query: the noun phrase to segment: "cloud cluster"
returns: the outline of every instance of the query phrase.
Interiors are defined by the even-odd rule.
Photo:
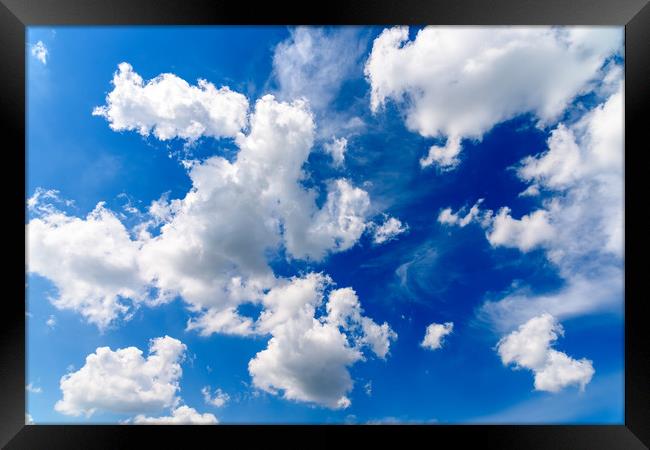
[[[528,288],[518,288],[498,301],[488,301],[479,309],[479,316],[501,331],[508,331],[518,324],[546,311],[559,318],[563,318],[619,306],[623,292],[624,173],[623,168],[623,83],[619,77],[616,88],[608,87],[609,96],[571,124],[559,123],[550,133],[547,143],[547,150],[540,154],[526,157],[515,168],[520,179],[530,185],[523,191],[525,195],[542,197],[541,208],[517,218],[511,216],[509,207],[501,207],[496,214],[490,209],[480,209],[480,199],[465,216],[446,208],[439,213],[438,222],[462,227],[476,222],[485,229],[488,242],[494,247],[510,247],[525,252],[541,248],[566,282],[564,287],[554,293],[532,294]]]
[[[285,399],[313,403],[335,409],[347,408],[351,403],[346,394],[353,389],[353,382],[348,369],[355,363],[364,359],[363,348],[368,347],[381,359],[387,356],[390,344],[397,336],[386,323],[380,325],[363,315],[356,292],[349,288],[332,290],[325,305],[325,314],[315,317],[323,303],[325,287],[332,282],[328,277],[313,273],[301,278],[294,278],[271,290],[264,298],[265,310],[259,318],[259,329],[272,334],[266,349],[258,353],[249,363],[249,370],[255,387],[273,394],[281,393]]]
[[[160,234],[143,243],[140,260],[142,273],[166,296],[180,295],[201,316],[190,323],[190,328],[206,331],[250,335],[252,322],[238,315],[236,306],[247,301],[259,302],[263,291],[274,286],[277,281],[267,262],[268,252],[284,247],[290,258],[320,260],[332,252],[344,251],[356,243],[364,231],[370,201],[367,192],[353,186],[345,178],[330,181],[326,201],[320,209],[316,206],[316,191],[304,188],[300,182],[305,176],[302,168],[312,148],[314,121],[305,102],[283,103],[269,95],[258,100],[250,120],[250,133],[236,138],[240,151],[232,163],[221,157],[212,157],[203,162],[192,165],[189,172],[193,187],[184,198],[172,203],[157,203],[157,211],[163,211],[168,220],[162,225]]]
[[[443,341],[444,337],[452,333],[453,329],[453,322],[447,322],[443,324],[433,323],[427,326],[424,338],[420,345],[424,348],[434,350],[442,348]]]
[[[544,249],[549,260],[557,266],[560,275],[566,280],[566,286],[557,292],[534,295],[520,289],[495,302],[488,302],[481,308],[480,315],[502,329],[512,326],[514,317],[526,319],[545,311],[562,318],[622,305],[623,288],[624,171],[623,166],[623,85],[619,79],[618,88],[603,102],[570,125],[559,124],[552,132],[548,140],[548,149],[542,154],[525,158],[518,167],[518,175],[547,198],[543,201],[543,208],[518,220],[510,218],[507,209],[502,209],[488,232],[488,238],[493,245],[505,245],[517,247],[523,251],[539,246]]]
[[[433,145],[421,163],[423,167],[435,164],[446,170],[458,164],[463,139],[480,140],[484,134],[497,124],[522,114],[533,113],[541,126],[554,123],[575,96],[589,90],[607,58],[620,49],[623,36],[620,28],[593,27],[589,28],[519,27],[496,28],[460,27],[426,27],[418,31],[414,39],[409,39],[409,27],[386,28],[374,41],[372,51],[365,65],[365,74],[371,87],[371,110],[376,113],[389,100],[395,101],[405,112],[407,127],[423,136],[447,140],[444,145]]]
[[[497,351],[504,365],[514,364],[518,368],[525,368],[531,370],[534,374],[534,385],[536,390],[552,392],[557,392],[570,385],[577,385],[582,391],[591,380],[595,372],[591,361],[584,359],[576,360],[563,353],[552,348],[553,343],[564,334],[563,329],[553,316],[546,313],[531,319],[522,325],[515,331],[501,339],[497,345]]]
[[[135,227],[128,231],[115,215],[101,204],[85,218],[72,217],[52,207],[33,208],[34,217],[27,226],[30,255],[28,269],[52,280],[60,292],[55,305],[80,311],[88,320],[103,328],[119,317],[129,317],[131,306],[143,302],[153,306],[181,297],[193,315],[186,328],[207,336],[213,333],[271,336],[267,348],[250,361],[249,368],[255,387],[287,398],[333,408],[346,407],[351,403],[347,396],[353,385],[348,367],[364,359],[363,349],[369,349],[380,358],[385,358],[396,335],[386,323],[378,324],[364,315],[355,292],[350,288],[331,291],[324,306],[325,290],[333,281],[321,273],[288,279],[276,277],[267,260],[274,255],[285,255],[288,260],[320,261],[331,253],[352,248],[368,228],[369,195],[343,178],[328,180],[324,203],[317,205],[318,190],[303,186],[308,175],[303,168],[314,145],[315,121],[307,101],[280,102],[270,94],[257,100],[250,115],[245,112],[246,131],[240,132],[242,122],[209,122],[206,113],[211,96],[231,95],[227,88],[217,91],[205,82],[194,88],[171,74],[164,74],[146,83],[124,63],[114,77],[114,89],[97,113],[106,117],[114,130],[133,130],[164,140],[176,137],[191,141],[201,136],[233,136],[239,150],[233,161],[217,156],[184,164],[192,185],[184,197],[170,200],[166,195],[153,202]],[[160,361],[157,342],[146,360],[138,349],[132,347],[115,351],[100,347],[81,370],[67,375],[61,382],[64,395],[56,409],[66,414],[91,414],[97,409],[141,412],[147,409],[175,408],[171,416],[158,417],[136,416],[137,423],[213,420],[186,407],[178,407],[179,350],[157,364],[164,374],[135,375],[154,371],[152,361]],[[263,309],[257,320],[240,314],[239,307],[246,303],[258,304]],[[213,396],[208,387],[203,393],[206,401],[215,406],[223,405],[229,397],[219,391]],[[389,222],[381,234],[385,240],[402,229],[402,224]],[[32,203],[39,204],[51,197],[45,190]],[[86,389],[99,376],[108,381]]]
[[[317,190],[305,188],[300,182],[306,177],[303,167],[313,146],[315,124],[308,106],[303,100],[285,104],[268,95],[257,101],[251,115],[249,132],[237,134],[236,142],[240,150],[232,163],[218,155],[187,165],[192,187],[184,198],[169,200],[164,197],[152,203],[149,211],[150,221],[140,224],[134,239],[117,217],[100,203],[85,219],[69,216],[52,208],[35,209],[37,216],[27,225],[29,252],[28,269],[53,281],[60,292],[55,306],[76,310],[103,329],[119,317],[128,315],[129,302],[162,303],[180,296],[197,315],[187,326],[202,333],[250,334],[252,322],[238,314],[237,307],[244,302],[259,302],[264,291],[274,286],[277,280],[267,262],[268,254],[284,248],[289,258],[320,260],[333,252],[343,251],[355,245],[365,230],[370,201],[368,193],[343,178],[330,180],[325,203],[319,209],[316,204]],[[40,190],[32,201],[36,206],[51,194]],[[172,92],[163,96],[162,103],[173,105]],[[149,230],[157,227],[161,230],[154,236]],[[155,84],[171,79],[163,76]],[[137,93],[130,92],[127,96],[139,97]]]
[[[63,414],[77,416],[84,414],[89,417],[99,410],[120,413],[126,413],[158,410],[173,406],[178,402],[179,381],[182,374],[181,363],[187,347],[178,340],[167,336],[151,339],[148,356],[144,359],[142,350],[135,347],[122,348],[114,351],[107,347],[101,347],[87,357],[83,367],[62,377],[59,384],[64,397],[55,404],[55,410]]]
[[[223,137],[235,137],[246,124],[248,107],[248,101],[245,96],[226,87],[216,88],[212,83],[200,79],[195,87],[172,73],[164,73],[146,83],[130,64],[124,62],[119,64],[112,81],[113,88],[106,98],[106,105],[96,107],[93,111],[93,115],[104,117],[114,131],[134,130],[146,137],[151,133],[161,141],[177,138],[193,141],[202,136],[218,138]]]

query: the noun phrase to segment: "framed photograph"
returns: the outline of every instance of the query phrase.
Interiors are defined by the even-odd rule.
[[[650,383],[646,325],[649,310],[641,286],[643,249],[635,213],[644,205],[641,161],[650,76],[650,8],[645,0],[560,2],[386,1],[331,2],[318,6],[268,3],[255,7],[237,2],[39,1],[0,0],[2,116],[9,166],[6,191],[10,221],[20,239],[7,239],[23,265],[8,263],[2,351],[1,444],[6,448],[132,448],[142,438],[167,448],[234,438],[256,446],[295,435],[309,439],[298,447],[335,446],[354,438],[497,448],[642,449],[650,445]]]

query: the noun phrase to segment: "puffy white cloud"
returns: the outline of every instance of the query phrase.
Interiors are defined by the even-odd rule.
[[[50,315],[46,322],[46,325],[51,329],[53,329],[56,325],[56,319],[54,315]]]
[[[40,39],[37,43],[31,46],[31,52],[32,56],[36,57],[42,64],[47,65],[47,59],[49,52],[47,48],[43,42]]]
[[[532,113],[537,117],[541,126],[554,123],[575,96],[593,88],[593,82],[608,57],[621,49],[623,36],[621,27],[572,27],[568,28],[546,27],[436,27],[423,27],[411,41],[408,27],[395,27],[384,30],[374,41],[371,54],[366,63],[365,74],[371,86],[371,109],[376,112],[390,99],[405,110],[407,128],[427,137],[448,139],[444,146],[432,146],[427,157],[421,160],[422,167],[437,163],[443,169],[457,165],[463,138],[479,139],[495,125],[521,114]]]
[[[357,343],[369,345],[375,354],[381,358],[385,358],[388,353],[391,341],[397,338],[397,334],[385,323],[381,325],[362,315],[362,309],[358,297],[353,289],[348,287],[334,290],[330,292],[326,306],[327,316],[326,320],[331,324],[342,327],[346,330],[353,331],[358,330],[360,333],[356,339]]]
[[[423,167],[427,167],[435,164],[444,170],[451,170],[460,163],[458,156],[461,151],[461,137],[457,136],[449,136],[444,145],[434,145],[430,147],[427,156],[420,159],[420,165]]]
[[[201,390],[205,403],[217,407],[221,407],[225,405],[230,399],[229,395],[218,388],[214,392],[214,396],[212,396],[210,386],[205,386]]]
[[[399,235],[408,231],[408,225],[402,223],[399,219],[392,217],[386,217],[384,223],[380,225],[373,224],[372,230],[373,242],[376,244],[381,244],[393,240]]]
[[[259,330],[268,331],[272,336],[266,349],[258,353],[249,364],[249,371],[256,387],[272,394],[282,393],[284,398],[297,401],[308,402],[335,409],[346,408],[351,404],[346,394],[352,390],[353,384],[348,368],[364,358],[362,351],[366,345],[380,358],[386,358],[390,344],[397,336],[386,323],[379,325],[363,315],[355,292],[349,288],[332,290],[325,308],[327,313],[316,319],[316,311],[322,305],[324,288],[332,282],[328,277],[313,273],[301,278],[295,278],[271,290],[264,299],[266,309],[259,319]]]
[[[58,290],[58,297],[52,301],[57,308],[75,310],[92,323],[103,329],[118,317],[126,314],[129,308],[122,299],[140,300],[145,295],[144,282],[138,270],[138,244],[131,239],[127,230],[114,214],[100,203],[84,219],[70,216],[55,210],[33,219],[26,225],[27,243],[27,269],[51,280]]]
[[[453,329],[453,322],[447,322],[443,324],[433,323],[427,326],[424,338],[420,345],[425,348],[432,350],[442,348],[444,337],[452,333]]]
[[[311,273],[301,277],[280,281],[279,285],[269,291],[263,298],[264,311],[259,316],[256,327],[260,333],[271,333],[277,328],[297,318],[308,317],[311,322],[317,306],[322,302],[323,292],[327,286],[333,283],[330,277],[322,274]]]
[[[546,242],[549,242],[555,235],[554,229],[549,220],[549,213],[545,210],[537,210],[530,214],[522,216],[521,219],[514,219],[510,214],[510,208],[504,207],[499,210],[492,223],[491,228],[486,237],[492,246],[504,246],[517,248],[523,252],[526,252],[537,247]]]
[[[33,418],[30,413],[25,413],[25,424],[28,425],[34,425],[35,423]]]
[[[212,83],[200,79],[195,87],[172,73],[164,73],[146,82],[135,72],[130,64],[124,62],[119,64],[112,81],[113,89],[106,97],[106,105],[97,107],[93,111],[93,115],[104,117],[114,131],[134,130],[146,137],[151,133],[161,141],[177,138],[193,141],[202,136],[218,138],[225,137],[235,137],[247,123],[248,100],[242,94],[232,91],[227,87],[216,88]]]
[[[217,424],[218,422],[217,418],[212,413],[205,413],[201,414],[194,409],[185,405],[182,405],[172,410],[171,415],[169,416],[155,417],[149,417],[142,415],[138,415],[133,418],[133,423],[140,425],[208,425]]]
[[[580,176],[580,173],[583,169],[581,163],[580,150],[576,142],[573,132],[561,123],[557,128],[552,131],[548,143],[549,150],[541,157],[536,157],[530,156],[524,159],[522,167],[519,170],[519,174],[522,179],[542,182],[550,187],[559,187],[566,186]],[[540,188],[537,184],[531,185]]]
[[[470,209],[464,217],[459,217],[465,208],[462,208],[455,213],[453,212],[451,208],[445,208],[439,213],[438,222],[445,225],[456,225],[462,228],[476,220],[481,219],[480,205],[484,199],[479,199]],[[489,216],[487,218],[489,221]]]
[[[584,359],[576,360],[563,353],[551,348],[555,341],[564,334],[562,327],[551,314],[545,313],[527,321],[516,330],[500,340],[497,346],[497,351],[504,365],[514,364],[517,368],[525,368],[533,371],[535,378],[534,385],[536,390],[552,392],[557,392],[570,385],[578,385],[581,390],[590,382],[595,372],[591,361]]]
[[[60,387],[64,397],[55,404],[55,410],[63,414],[77,416],[83,414],[90,416],[97,411],[106,411],[122,413],[158,410],[173,406],[178,402],[177,393],[179,389],[179,381],[182,374],[181,363],[187,347],[177,339],[166,336],[151,340],[147,357],[143,358],[143,352],[134,346],[113,351],[108,347],[100,347],[93,353],[87,356],[84,366],[77,371],[64,375],[60,381]]]
[[[346,138],[333,138],[331,142],[325,142],[324,147],[325,152],[331,156],[333,164],[338,167],[342,166],[344,162],[345,157],[345,153],[347,149],[348,142]]]

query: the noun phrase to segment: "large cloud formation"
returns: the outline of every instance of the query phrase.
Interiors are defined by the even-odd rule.
[[[323,305],[324,289],[332,281],[321,274],[310,274],[302,278],[294,278],[271,290],[264,298],[265,311],[260,317],[258,326],[260,331],[270,333],[272,337],[266,349],[258,353],[249,363],[249,371],[256,387],[273,394],[281,392],[286,399],[315,403],[334,409],[347,408],[351,403],[346,394],[353,389],[353,383],[348,368],[356,362],[364,359],[363,348],[368,346],[380,359],[387,356],[390,344],[397,336],[386,323],[380,325],[363,315],[356,292],[349,288],[331,290],[325,308],[326,314],[316,317],[316,311]]]
[[[245,134],[237,131],[235,141],[240,150],[233,162],[219,156],[188,163],[188,173],[193,186],[184,198],[169,200],[164,197],[152,203],[148,212],[149,220],[137,226],[137,236],[132,238],[116,216],[101,205],[84,219],[69,216],[53,208],[38,207],[39,199],[34,198],[32,211],[36,217],[27,226],[29,253],[28,270],[43,275],[54,282],[60,294],[54,305],[78,311],[102,329],[121,316],[128,316],[129,302],[161,303],[180,296],[198,316],[188,326],[203,333],[250,334],[251,321],[238,315],[237,308],[243,302],[260,302],[263,291],[274,286],[277,281],[267,262],[268,254],[285,248],[287,257],[317,261],[334,252],[344,251],[355,245],[366,229],[370,200],[367,192],[354,186],[344,178],[329,180],[325,204],[318,208],[316,202],[318,192],[301,184],[307,175],[302,169],[313,146],[315,123],[307,103],[301,100],[286,104],[269,95],[258,100],[250,117],[244,114],[250,130]],[[113,128],[118,127],[109,114],[111,106],[145,102],[152,96],[167,108],[184,98],[183,92],[158,86],[167,83],[194,90],[168,73],[146,83],[126,64],[121,64],[105,112]],[[205,119],[200,106],[182,110],[189,116],[166,113],[176,136],[191,140],[198,136],[178,132],[186,121],[196,122]],[[137,123],[140,109],[128,107],[121,110],[122,121]],[[168,132],[153,133],[162,140],[169,138]],[[156,122],[155,130],[169,129],[161,122]],[[125,89],[124,76],[136,87]],[[152,230],[161,230],[154,236]]]
[[[181,363],[187,347],[179,340],[166,336],[152,339],[150,344],[148,357],[143,358],[143,352],[135,347],[122,348],[114,351],[107,347],[101,347],[87,357],[83,367],[62,377],[59,385],[64,397],[55,404],[55,410],[63,414],[77,416],[84,414],[89,417],[99,410],[120,413],[132,413],[144,411],[154,411],[173,406],[178,402],[179,381],[182,374]]]
[[[607,58],[621,48],[622,34],[619,28],[593,27],[589,28],[511,27],[494,29],[489,27],[426,27],[418,31],[414,39],[409,40],[409,27],[395,27],[385,30],[376,38],[365,68],[365,74],[371,86],[371,108],[373,112],[380,110],[387,100],[393,100],[405,111],[407,127],[425,137],[446,139],[443,145],[433,145],[420,163],[423,167],[435,164],[444,169],[452,168],[458,164],[463,139],[480,140],[484,134],[497,124],[521,114],[532,113],[541,126],[554,123],[574,97],[588,90]]]

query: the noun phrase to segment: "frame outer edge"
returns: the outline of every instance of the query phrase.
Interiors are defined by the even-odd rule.
[[[81,24],[89,21],[95,23],[151,23],[164,22],[170,15],[169,1],[164,2],[165,8],[161,15],[147,14],[143,9],[125,8],[132,13],[136,13],[136,19],[122,19],[130,13],[119,11],[126,2],[115,0],[108,22],[101,14],[102,9],[95,1],[88,1],[87,6],[77,0],[63,0],[59,2],[26,0],[0,0],[0,40],[13,61],[23,62],[17,65],[8,64],[0,72],[0,85],[13,95],[0,97],[0,122],[15,141],[24,143],[24,136],[18,126],[24,119],[25,24],[47,23],[53,19],[60,23]],[[626,149],[632,139],[642,135],[641,118],[643,110],[647,108],[647,91],[631,90],[632,86],[644,87],[650,79],[650,67],[648,63],[650,36],[650,6],[646,0],[622,0],[613,4],[625,11],[606,18],[610,9],[600,10],[594,23],[626,24]],[[5,325],[0,332],[1,337],[0,376],[3,393],[0,411],[0,445],[4,445],[19,430],[23,436],[31,427],[24,427],[25,396],[24,391],[24,347],[25,343],[23,311],[19,304],[17,312],[9,308]],[[630,330],[642,331],[649,310],[642,298],[636,304],[626,301],[626,324],[634,325],[626,328],[626,408],[625,427],[637,438],[647,444],[650,442],[650,429],[648,420],[650,409],[650,393],[648,389],[648,364],[650,360],[650,350],[640,342],[635,343]],[[501,17],[502,8],[498,7],[492,14],[472,17],[471,12],[464,20],[478,24],[514,22],[525,23],[515,19],[524,16],[517,12],[500,22],[494,17]],[[17,190],[4,179],[7,186],[12,206],[24,209],[24,190]],[[522,0],[518,8],[530,17],[538,2]],[[587,23],[594,13],[579,14],[581,20],[561,18],[557,23]],[[438,22],[451,23],[458,20],[458,10],[440,16]],[[639,279],[639,268],[626,267],[626,293],[630,278]],[[550,16],[546,8],[531,23],[548,21],[557,16],[556,10]],[[626,165],[626,175],[641,176],[641,166]],[[626,261],[633,254],[639,254],[641,249],[632,247],[626,239]],[[626,188],[626,212],[634,205],[629,196],[631,192]],[[24,272],[21,266],[13,280],[24,280]],[[192,22],[192,12],[180,14],[184,21]],[[569,18],[580,8],[577,4],[567,10]],[[209,13],[205,18],[193,19],[207,24],[211,21]],[[16,407],[23,406],[22,411],[7,411],[8,406]],[[189,10],[196,11],[198,3],[205,7],[203,2],[195,2]],[[61,10],[52,15],[47,12],[60,6]],[[18,233],[24,233],[24,223],[20,223]],[[397,14],[392,21],[398,21],[405,16]],[[346,9],[353,17],[356,8]],[[73,7],[79,7],[82,11],[71,13]],[[229,21],[226,13],[219,20]],[[591,5],[596,11],[600,5]],[[18,293],[24,288],[18,285]],[[43,9],[36,8],[40,2]],[[19,241],[12,245],[23,245]],[[621,19],[622,14],[629,20]],[[633,376],[628,375],[635,369]],[[628,66],[630,56],[632,61]]]
[[[645,248],[638,245],[636,237],[643,236],[646,230],[639,229],[644,225],[632,220],[628,213],[637,209],[646,201],[643,197],[641,182],[646,176],[644,164],[631,164],[629,156],[633,152],[638,155],[647,148],[647,124],[644,120],[644,114],[648,109],[648,86],[650,82],[650,2],[646,4],[630,21],[625,28],[625,153],[625,228],[626,232],[625,245],[625,260],[633,262],[625,266],[625,424],[629,431],[647,446],[650,446],[650,348],[642,338],[647,332],[647,319],[650,315],[650,308],[646,299],[642,294],[642,261],[647,261]]]
[[[0,125],[3,131],[3,147],[8,169],[1,178],[3,185],[3,198],[10,209],[24,212],[7,220],[9,232],[3,246],[12,247],[18,252],[24,252],[23,240],[19,236],[25,236],[24,219],[25,204],[24,199],[24,173],[17,169],[24,167],[19,159],[25,148],[24,122],[25,116],[25,26],[4,4],[0,3],[0,39],[6,59],[0,72],[0,84],[4,93],[0,98]],[[25,293],[25,273],[23,264],[6,264],[4,272],[7,287],[11,287],[10,293],[3,292],[3,321],[0,331],[0,445],[3,445],[25,425],[25,322],[24,307],[19,297]],[[19,149],[6,143],[18,143]],[[16,181],[21,181],[22,185],[18,187]]]
[[[250,8],[232,0],[187,0],[183,2],[172,0],[54,0],[1,0],[25,25],[73,25],[156,24],[165,23],[177,25],[192,24],[250,24],[273,23],[286,25],[339,23],[344,24],[434,24],[443,25],[465,23],[481,25],[626,25],[648,0],[516,0],[465,0],[458,2],[442,0],[330,0],[329,7],[322,10],[308,3],[272,2],[260,2],[252,20]]]

